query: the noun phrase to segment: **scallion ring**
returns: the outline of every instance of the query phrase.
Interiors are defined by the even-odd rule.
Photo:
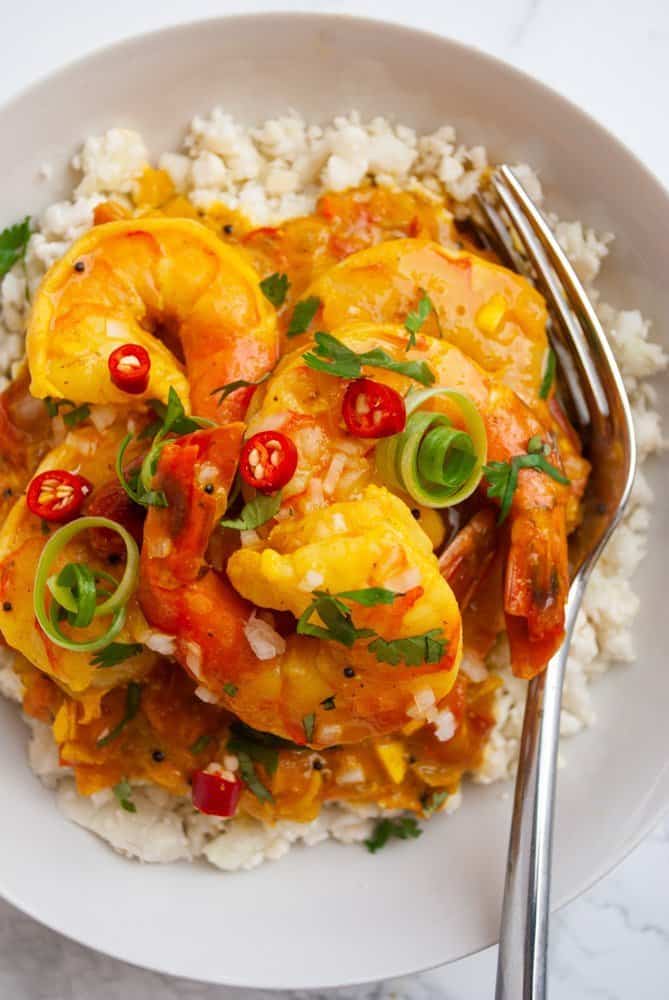
[[[487,436],[481,415],[470,398],[448,387],[409,391],[405,399],[407,422],[404,431],[379,442],[376,448],[376,462],[379,475],[390,489],[407,494],[416,502],[425,507],[440,508],[452,506],[466,499],[478,486],[487,457]],[[423,403],[434,396],[443,396],[455,403],[462,415],[466,430],[457,429],[444,413],[417,410]]]
[[[127,604],[135,588],[139,567],[139,551],[135,540],[123,526],[105,517],[85,516],[61,527],[48,540],[41,554],[36,573],[33,598],[35,615],[43,631],[54,644],[74,652],[91,652],[104,648],[119,634],[125,621]],[[57,574],[51,574],[51,568],[65,546],[78,534],[92,528],[104,528],[120,534],[126,548],[126,565],[121,579],[117,581],[109,574],[92,570],[83,564],[69,563]],[[104,633],[95,639],[79,642],[64,635],[58,623],[63,612],[74,627],[87,627],[94,619],[111,615],[112,621]],[[102,580],[115,586],[111,592],[97,588],[96,580]],[[47,612],[46,601],[47,589],[52,597],[51,610]],[[102,594],[109,595],[97,605],[97,598]]]

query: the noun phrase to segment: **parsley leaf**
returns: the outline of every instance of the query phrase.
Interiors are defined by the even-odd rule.
[[[31,233],[30,228],[30,217],[26,216],[23,221],[6,228],[0,232],[0,279],[24,256]]]
[[[189,752],[194,755],[199,755],[211,742],[213,738],[212,734],[208,733],[204,733],[197,739],[193,743],[189,748]]]
[[[238,687],[234,684],[230,682],[223,683],[223,691],[230,697],[235,697],[238,692]]]
[[[142,652],[143,648],[142,643],[130,643],[112,642],[95,654],[91,660],[91,665],[101,668],[106,668],[113,667],[126,660]]]
[[[315,723],[315,713],[311,713],[304,716],[302,722],[306,741],[310,743],[313,738]]]
[[[420,330],[433,308],[431,300],[424,292],[419,301],[415,312],[409,312],[405,321],[404,325],[410,336],[408,340],[406,349],[407,351],[416,344],[416,335]]]
[[[396,819],[386,818],[378,821],[370,838],[364,841],[365,845],[370,853],[375,853],[386,845],[391,838],[396,838],[401,840],[414,839],[422,835],[422,830],[414,817],[401,817]]]
[[[118,737],[126,725],[135,718],[139,709],[141,697],[141,685],[135,682],[130,682],[127,688],[126,695],[126,700],[125,713],[120,721],[106,736],[102,737],[96,741],[96,747],[104,747]]]
[[[85,403],[63,414],[63,423],[70,429],[74,428],[87,419],[90,415],[90,405]]]
[[[133,788],[125,777],[113,787],[113,791],[121,806],[126,812],[136,813],[136,805],[131,801]]]
[[[539,398],[546,399],[549,394],[555,378],[556,368],[556,355],[552,348],[549,348],[544,371],[539,391]]]
[[[271,372],[267,372],[255,381],[251,381],[243,379],[239,379],[217,388],[211,391],[210,395],[220,394],[218,405],[220,406],[229,395],[238,390],[244,388],[257,387],[266,381],[271,376]]]
[[[284,303],[290,284],[289,280],[287,275],[276,272],[263,279],[258,285],[266,299],[277,309],[281,307]]]
[[[312,352],[305,353],[303,357],[307,365],[313,369],[343,378],[352,379],[360,377],[363,366],[376,367],[402,374],[427,386],[435,382],[435,375],[425,361],[396,362],[387,352],[380,348],[375,348],[369,351],[358,353],[353,351],[332,335],[325,332],[317,332],[315,336],[315,346]]]
[[[296,303],[287,332],[287,337],[291,338],[307,331],[321,304],[321,300],[315,296],[311,296]]]
[[[443,657],[448,641],[443,635],[442,629],[433,629],[425,633],[419,635],[389,640],[378,637],[368,646],[368,650],[373,653],[379,661],[395,666],[402,662],[407,666],[418,666],[424,664],[435,664],[440,662]]]
[[[297,745],[272,734],[260,732],[240,722],[235,722],[230,728],[231,736],[227,744],[227,750],[238,757],[242,780],[260,801],[274,802],[272,794],[261,780],[256,769],[256,764],[260,764],[270,777],[277,771],[279,760],[279,750],[283,748],[304,749]]]
[[[379,587],[364,588],[366,589],[339,592],[336,597],[351,600],[363,606],[369,607],[380,605],[388,605],[393,603],[395,599],[403,595],[398,592]]]
[[[488,482],[487,497],[497,497],[500,501],[500,512],[498,523],[503,523],[510,511],[515,491],[517,487],[519,471],[524,468],[533,468],[545,473],[562,485],[570,485],[570,480],[546,459],[546,454],[550,452],[550,447],[544,443],[538,434],[528,441],[528,453],[514,456],[511,460],[503,462],[493,461],[483,467],[483,473]]]
[[[258,494],[250,501],[244,505],[238,517],[234,519],[221,519],[220,523],[222,527],[238,530],[253,530],[265,524],[275,516],[281,505],[281,492],[271,495]]]

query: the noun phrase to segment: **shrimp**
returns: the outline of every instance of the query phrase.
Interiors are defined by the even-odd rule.
[[[241,424],[198,432],[165,445],[159,460],[154,484],[165,491],[169,507],[148,510],[141,557],[139,600],[150,624],[173,637],[175,657],[199,683],[198,693],[204,700],[219,702],[252,727],[318,748],[396,731],[412,717],[408,713],[422,690],[430,689],[431,705],[447,695],[455,680],[461,652],[460,614],[453,594],[442,577],[430,543],[403,503],[381,488],[370,486],[362,497],[277,524],[257,547],[238,549],[228,560],[227,575],[207,562],[210,536],[225,505],[241,440]],[[368,629],[387,640],[438,631],[443,641],[440,655],[416,667],[381,662],[359,638],[351,648],[331,640],[296,634],[295,620],[313,601],[312,587],[333,593],[379,586],[396,588],[398,595],[391,605],[351,608],[355,628]],[[214,492],[203,491],[205,480]]]
[[[104,691],[144,675],[157,662],[156,654],[147,649],[116,667],[98,669],[91,663],[92,653],[66,650],[51,642],[36,623],[33,605],[33,589],[38,561],[48,537],[39,518],[28,509],[25,494],[15,503],[0,531],[0,626],[6,643],[20,652],[40,670],[52,677],[62,689],[76,698],[92,689],[100,698]],[[89,513],[111,513],[110,506],[102,509],[96,506],[97,489],[115,478],[114,466],[118,448],[125,432],[125,422],[120,420],[100,434],[92,424],[70,431],[64,441],[47,454],[36,473],[57,468],[77,471],[94,485]],[[79,534],[65,546],[54,569],[58,569],[68,562],[83,562],[94,570],[111,572],[119,557],[108,560],[96,547],[93,533]],[[118,638],[119,643],[145,642],[151,631],[133,595],[128,602],[126,623]],[[133,449],[130,458],[137,456]]]
[[[288,433],[297,443],[299,458],[296,474],[283,492],[284,504],[294,510],[305,511],[358,494],[370,482],[375,481],[374,442],[351,439],[340,418],[347,381],[310,369],[302,357],[309,345],[304,345],[283,358],[270,380],[256,391],[249,414],[249,434],[266,427]],[[535,672],[561,641],[564,621],[564,605],[568,588],[566,508],[570,490],[540,471],[521,469],[509,520],[509,554],[506,567],[504,604],[517,670],[522,673]],[[357,353],[380,347],[396,360],[424,360],[435,374],[435,384],[458,390],[468,395],[479,409],[488,435],[488,460],[505,462],[527,451],[528,440],[537,435],[552,440],[549,430],[508,386],[494,378],[452,343],[419,333],[415,347],[407,350],[407,332],[402,327],[355,322],[333,332],[337,338]],[[372,367],[364,373],[404,394],[413,383],[406,376]],[[426,407],[445,410],[457,422],[459,418],[446,401],[436,397]],[[559,466],[562,460],[556,445],[548,459]]]
[[[147,391],[134,399],[151,398],[166,401],[172,386],[190,411],[222,423],[242,416],[253,389],[235,393],[219,406],[214,390],[237,379],[253,382],[271,369],[279,354],[275,314],[261,293],[257,274],[240,251],[224,244],[213,232],[200,223],[185,219],[148,217],[100,224],[82,236],[45,276],[34,302],[27,337],[27,349],[34,397],[64,397],[78,403],[128,404],[128,396],[110,381],[107,363],[110,351],[124,343],[140,344],[148,351],[152,362]]]
[[[510,387],[533,410],[539,421],[555,433],[571,487],[567,510],[569,531],[579,522],[579,502],[584,492],[590,466],[582,456],[578,439],[556,402],[553,388],[542,390],[549,345],[546,334],[547,311],[543,298],[526,279],[474,253],[453,251],[425,239],[402,239],[389,241],[353,254],[317,278],[304,295],[320,298],[319,329],[331,330],[352,320],[402,323],[425,295],[429,297],[432,309],[422,327],[423,333],[448,339],[497,380]]]

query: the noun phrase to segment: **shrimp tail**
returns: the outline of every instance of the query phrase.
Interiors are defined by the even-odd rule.
[[[496,511],[490,507],[478,511],[449,544],[441,556],[439,562],[441,573],[449,584],[455,595],[461,610],[468,605],[479,584],[485,576],[495,554],[497,543]]]
[[[512,660],[515,670],[524,669],[523,662],[544,664],[562,640],[564,629],[564,608],[569,585],[565,517],[562,505],[551,508],[535,509],[530,513],[519,512],[513,520],[505,581],[505,594],[504,605],[509,633],[515,635],[519,661]],[[522,653],[521,634],[526,636],[527,643],[533,646],[532,654]]]

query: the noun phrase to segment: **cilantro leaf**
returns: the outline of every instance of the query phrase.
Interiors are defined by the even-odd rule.
[[[320,703],[321,707],[326,711],[334,710],[336,706],[335,695],[331,695],[324,699]]]
[[[70,430],[83,422],[90,416],[90,405],[85,403],[63,414],[63,422]]]
[[[281,307],[284,303],[290,284],[289,280],[287,275],[276,272],[263,279],[259,284],[259,286],[266,299],[277,309]]]
[[[304,716],[302,722],[306,740],[309,744],[313,738],[315,723],[315,713],[311,713]]]
[[[118,737],[127,724],[135,718],[139,709],[141,697],[141,685],[135,682],[130,682],[127,688],[126,695],[126,700],[125,713],[120,721],[106,736],[99,738],[96,742],[96,746],[100,748],[105,746]]]
[[[433,308],[431,300],[424,292],[419,301],[415,312],[409,312],[405,321],[404,325],[410,336],[408,340],[406,349],[407,351],[416,344],[416,335],[420,330]]]
[[[204,733],[197,739],[193,743],[189,748],[189,752],[194,755],[199,755],[211,742],[213,738],[212,734],[208,733]]]
[[[395,599],[401,596],[398,592],[379,587],[364,588],[366,589],[340,592],[336,595],[339,598],[351,600],[363,606],[370,607],[380,605],[388,605],[393,603]]]
[[[220,519],[221,526],[237,530],[253,530],[265,524],[275,516],[281,505],[281,492],[271,495],[258,494],[250,501],[244,505],[238,517],[234,519]]]
[[[291,338],[307,331],[321,304],[321,299],[315,296],[311,296],[296,303],[287,332],[287,337]]]
[[[395,666],[402,662],[407,666],[418,666],[425,663],[430,664],[440,663],[449,641],[443,636],[441,629],[433,629],[425,633],[419,635],[390,640],[379,637],[369,644],[368,650],[373,653],[379,661]]]
[[[303,747],[275,735],[255,730],[237,720],[230,728],[230,737],[227,744],[227,750],[238,757],[242,780],[260,801],[274,802],[272,793],[262,782],[256,769],[256,764],[261,765],[270,777],[278,768],[280,749],[303,749]]]
[[[130,643],[112,642],[95,654],[91,660],[91,665],[101,668],[106,668],[113,667],[126,660],[142,652],[143,648],[142,643]]]
[[[51,396],[47,396],[42,400],[45,406],[48,414],[52,418],[57,416],[61,407],[66,406],[75,407],[75,403],[71,400],[67,399],[55,399]]]
[[[400,817],[398,818],[385,818],[378,821],[370,838],[364,841],[365,845],[370,853],[375,853],[386,845],[391,838],[396,838],[401,840],[414,839],[422,835],[422,830],[414,817]]]
[[[307,365],[315,370],[343,378],[352,379],[360,377],[363,366],[376,367],[402,374],[427,386],[431,385],[435,380],[434,374],[425,361],[413,361],[397,362],[387,352],[380,348],[375,348],[369,351],[360,353],[353,351],[332,335],[322,331],[315,334],[315,346],[311,352],[306,352],[303,357]]]
[[[26,216],[23,221],[6,228],[0,232],[0,278],[4,277],[17,261],[21,260],[24,256],[31,233],[30,228],[30,217]]]
[[[445,790],[434,790],[434,791],[427,793],[422,797],[421,802],[424,811],[428,816],[438,810],[441,805],[449,798],[449,792]]]
[[[296,632],[299,634],[336,641],[350,649],[357,640],[375,636],[374,631],[369,629],[359,629],[354,626],[349,608],[336,595],[332,595],[327,592],[315,590],[313,600],[298,619]],[[324,626],[313,625],[309,620],[314,614],[318,614]]]
[[[539,391],[539,398],[546,399],[549,394],[555,378],[556,370],[556,355],[552,348],[549,348],[544,371]]]
[[[237,750],[236,753],[239,763],[239,768],[241,777],[244,783],[249,789],[260,801],[273,802],[274,798],[271,792],[263,783],[260,779],[256,770],[254,761],[245,751]]]
[[[570,480],[548,461],[546,456],[550,451],[550,446],[542,441],[540,435],[535,435],[528,441],[528,450],[526,454],[517,455],[505,462],[497,461],[491,462],[483,467],[483,473],[488,482],[487,496],[500,498],[500,512],[498,523],[503,523],[510,511],[518,481],[519,470],[526,468],[533,468],[546,474],[562,485],[570,485]]]
[[[271,372],[267,372],[255,381],[251,381],[243,379],[239,379],[217,388],[211,391],[210,395],[220,394],[218,402],[219,407],[229,395],[238,390],[244,388],[257,387],[266,381],[271,376]]]
[[[136,813],[136,805],[131,801],[133,788],[125,777],[113,787],[113,792],[123,809],[128,812]]]
[[[230,697],[235,697],[238,692],[238,687],[234,684],[230,682],[223,683],[223,691]]]

